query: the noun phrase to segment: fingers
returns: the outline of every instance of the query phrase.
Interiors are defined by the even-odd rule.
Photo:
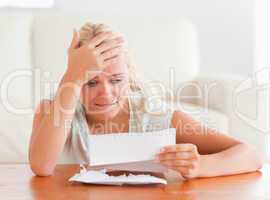
[[[107,51],[106,51],[103,53],[101,55],[104,60],[111,58],[112,58],[118,55],[122,52],[123,52],[123,48],[121,47],[118,47],[111,49]]]
[[[76,49],[76,54],[73,54],[79,56],[82,61],[84,57],[85,62],[90,62],[87,60],[91,60],[97,64],[95,65],[99,65],[103,67],[117,63],[117,62],[121,56],[122,52],[124,52],[124,50],[123,46],[124,40],[122,36],[116,35],[113,32],[109,31],[105,32],[101,32],[90,40],[88,43],[78,48],[79,44],[80,37],[78,32],[74,30],[73,35],[73,37],[70,46],[69,51],[70,53],[70,50]]]
[[[196,159],[198,158],[198,154],[191,152],[176,152],[174,153],[166,153],[160,154],[158,155],[158,159],[159,161],[170,160],[180,159],[189,160]]]
[[[95,48],[101,53],[102,53],[108,50],[119,46],[124,43],[124,38],[122,37],[118,37],[116,38],[102,43],[97,47]]]
[[[181,173],[182,176],[186,178],[191,178],[196,176],[199,172],[200,154],[198,153],[197,146],[193,144],[185,143],[187,144],[182,144],[170,145],[162,148],[160,152],[156,155],[156,161],[165,166],[168,168],[175,170]]]
[[[107,66],[112,65],[118,62],[119,58],[119,55],[115,56],[111,58],[104,60],[104,65]]]
[[[185,178],[190,178],[195,177],[197,172],[196,172],[198,168],[198,162],[194,161],[180,160],[174,160],[176,161],[170,160],[165,161],[167,162],[162,162],[163,165],[170,169],[174,170],[178,172]]]
[[[162,148],[160,153],[178,152],[182,151],[180,152],[191,151],[197,151],[197,146],[193,144],[185,143],[187,144],[184,144],[170,145]]]
[[[80,38],[79,32],[76,31],[76,29],[73,30],[73,35],[71,43],[69,47],[69,51],[78,47],[79,46],[79,42]]]
[[[173,170],[180,172],[181,175],[185,178],[192,178],[192,169],[188,167],[172,167]]]
[[[167,167],[167,168],[172,169],[179,172],[184,178],[190,178],[195,177],[198,170],[199,165],[197,160],[165,160],[167,161],[162,161],[161,164],[162,164]]]
[[[90,48],[94,48],[104,41],[105,40],[107,39],[111,39],[113,36],[113,32],[109,31],[107,32],[102,32],[97,35],[90,40],[88,47]]]
[[[165,161],[161,161],[161,165],[162,164],[170,168],[179,167],[187,167],[192,168],[196,165],[194,163],[196,162],[192,160],[163,160]]]

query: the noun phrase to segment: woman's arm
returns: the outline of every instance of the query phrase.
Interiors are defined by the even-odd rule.
[[[241,143],[231,147],[218,153],[206,155],[202,155],[201,158],[200,165],[201,165],[198,176],[201,177],[210,177],[215,176],[228,175],[244,173],[255,171],[262,167],[262,161],[259,157],[255,150],[250,146],[246,144]]]
[[[70,131],[71,121],[73,117],[77,103],[77,98],[80,92],[80,87],[65,87],[66,84],[72,85],[72,82],[75,86],[77,84],[71,80],[67,73],[63,78],[55,97],[54,101],[44,100],[41,102],[37,109],[34,117],[32,133],[30,142],[29,153],[29,161],[32,171],[36,174],[42,176],[46,176],[51,175],[64,146],[67,137]]]
[[[201,125],[201,124],[188,115],[178,110],[174,112],[172,119],[172,127],[176,128],[177,135],[176,137],[177,145],[168,146],[163,149],[157,157],[157,160],[171,168],[180,172],[186,178],[219,176],[225,175],[255,171],[261,168],[262,162],[255,150],[250,146],[239,141],[231,137]]]
[[[53,101],[42,101],[39,106],[34,117],[33,128],[30,142],[29,153],[29,162],[32,170],[36,175],[47,176],[52,174],[58,159],[62,151],[68,134],[70,134],[71,121],[72,121],[83,84],[85,83],[99,73],[103,68],[112,63],[113,63],[115,58],[108,59],[104,59],[104,54],[109,54],[115,56],[113,49],[122,45],[124,41],[122,37],[113,38],[113,32],[101,32],[90,40],[90,42],[85,45],[79,46],[79,33],[74,30],[73,38],[68,51],[68,66],[66,71],[59,86]],[[107,38],[110,41],[104,42]],[[103,45],[100,45],[103,41]]]

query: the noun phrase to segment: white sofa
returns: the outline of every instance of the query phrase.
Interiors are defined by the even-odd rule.
[[[231,103],[231,90],[239,80],[218,79],[219,86],[214,88],[208,107],[202,106],[202,97],[206,96],[203,90],[198,99],[198,92],[194,86],[204,86],[217,80],[199,76],[199,50],[197,34],[194,25],[185,19],[171,18],[151,18],[129,17],[94,16],[76,13],[71,14],[54,11],[45,11],[37,13],[28,11],[9,10],[0,12],[0,70],[1,92],[0,117],[0,163],[7,163],[11,162],[20,163],[28,162],[28,149],[31,132],[32,118],[35,107],[40,100],[49,96],[48,83],[56,85],[64,71],[66,67],[67,50],[72,34],[72,29],[80,27],[84,22],[89,21],[107,23],[126,35],[140,72],[149,84],[149,80],[160,81],[168,87],[171,79],[170,74],[175,77],[173,90],[175,91],[188,83],[193,85],[185,86],[178,101],[177,108],[189,113],[195,118],[225,133],[234,133],[239,130],[238,136],[247,130],[246,126],[234,118],[230,109]],[[66,162],[62,160],[58,162]]]

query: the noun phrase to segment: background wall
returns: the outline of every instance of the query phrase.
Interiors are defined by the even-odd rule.
[[[270,5],[270,1],[268,0],[257,0],[255,5],[255,9],[256,31],[256,61],[257,65],[256,68],[258,69],[266,67],[270,67],[270,59],[269,55],[270,49],[270,20],[269,22],[270,15],[269,11]]]
[[[201,51],[201,73],[206,74],[222,75],[239,76],[246,76],[252,74],[254,67],[254,21],[254,0],[171,0],[165,1],[147,0],[149,1],[139,0],[134,1],[120,0],[109,1],[103,0],[90,0],[92,1],[79,0],[75,1],[71,0],[56,0],[56,7],[61,10],[97,13],[105,13],[119,15],[156,15],[160,16],[165,15],[182,16],[188,18],[197,26]]]

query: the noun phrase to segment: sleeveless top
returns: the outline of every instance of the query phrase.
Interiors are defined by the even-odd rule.
[[[173,110],[166,104],[162,104],[162,110],[155,111],[145,96],[139,91],[133,92],[128,93],[128,98],[130,114],[129,123],[129,133],[140,132],[154,131],[166,129],[171,128],[171,121]],[[88,164],[90,161],[89,140],[88,136],[91,134],[87,123],[85,115],[85,111],[81,103],[78,103],[71,125],[71,131],[66,140],[63,152],[66,156],[64,163],[70,162],[73,163]],[[146,112],[141,105],[145,105],[149,108],[150,112]]]

